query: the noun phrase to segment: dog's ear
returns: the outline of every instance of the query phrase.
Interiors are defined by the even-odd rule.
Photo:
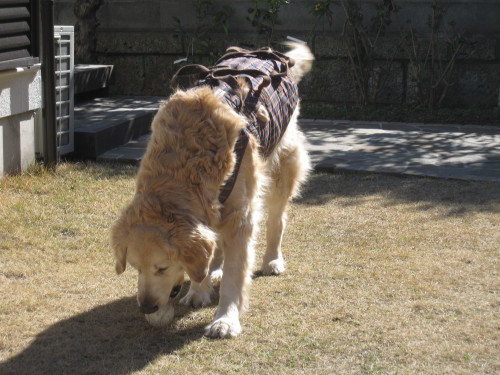
[[[126,256],[127,248],[125,247],[118,247],[120,248],[115,248],[115,270],[118,275],[122,274],[125,271],[126,267]]]
[[[127,251],[128,243],[130,239],[129,236],[133,228],[134,228],[145,219],[148,212],[154,212],[153,207],[159,204],[157,200],[153,199],[154,197],[145,196],[141,194],[136,194],[133,200],[128,207],[124,210],[119,218],[112,227],[111,232],[111,245],[113,249],[116,262],[114,267],[118,275],[125,271],[127,262]]]
[[[191,280],[200,283],[208,274],[209,266],[216,244],[216,237],[215,233],[205,226],[200,224],[195,228],[188,244],[180,249],[179,255],[179,259],[183,265]]]
[[[115,269],[117,274],[120,274],[124,272],[126,268],[127,243],[128,239],[129,228],[129,224],[127,223],[126,216],[129,210],[125,211],[121,217],[116,221],[111,230],[111,245],[113,249],[115,260]]]

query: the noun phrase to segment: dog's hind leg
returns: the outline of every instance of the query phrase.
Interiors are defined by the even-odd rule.
[[[179,303],[197,308],[211,305],[211,298],[213,291],[212,283],[209,275],[200,283],[196,282],[192,280],[190,286],[189,290],[186,295],[179,300]]]
[[[220,282],[221,279],[223,274],[223,269],[222,269],[224,258],[223,259],[222,241],[218,240],[218,245],[215,250],[214,255],[210,264],[209,274],[212,282]]]
[[[301,185],[306,178],[310,168],[310,164],[308,156],[304,146],[303,134],[296,127],[296,122],[290,123],[290,125],[280,147],[277,151],[274,168],[271,174],[271,179],[267,196],[266,203],[268,211],[268,217],[266,225],[267,233],[266,232],[267,242],[266,251],[263,259],[261,271],[265,275],[280,275],[285,269],[285,264],[281,248],[283,234],[286,226],[287,216],[287,207],[289,200],[298,194]]]
[[[274,189],[269,195],[268,206],[268,217],[266,225],[266,241],[267,243],[265,255],[264,255],[261,268],[264,275],[278,275],[285,271],[285,264],[282,253],[281,246],[283,235],[286,225],[287,214],[286,213],[286,209],[288,202],[288,196],[281,194],[281,191],[276,191],[279,189]]]

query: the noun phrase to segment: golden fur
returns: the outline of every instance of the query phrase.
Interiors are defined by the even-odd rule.
[[[267,250],[261,267],[264,274],[279,274],[285,269],[281,249],[281,241],[286,219],[286,207],[289,199],[296,195],[309,170],[309,160],[304,148],[304,138],[297,126],[298,109],[294,114],[282,139],[269,158],[263,161],[259,155],[257,141],[250,137],[233,190],[223,207],[218,201],[219,189],[232,173],[235,165],[234,147],[240,130],[246,126],[246,119],[220,100],[209,86],[175,92],[160,108],[152,123],[152,135],[138,172],[135,197],[112,228],[112,244],[116,261],[116,271],[121,274],[125,269],[127,262],[139,271],[138,304],[152,325],[164,325],[174,317],[170,293],[173,287],[182,282],[185,270],[191,280],[190,290],[179,302],[196,306],[206,305],[211,302],[212,278],[220,274],[223,261],[219,306],[214,321],[206,329],[206,335],[213,337],[233,337],[241,331],[239,317],[246,305],[246,297],[253,264],[253,244],[263,201],[268,209],[267,236]],[[299,79],[309,69],[313,58],[307,47],[297,45],[289,54],[298,62],[292,71]],[[258,108],[259,117],[266,119],[267,113],[264,108]],[[240,81],[244,96],[249,89]]]

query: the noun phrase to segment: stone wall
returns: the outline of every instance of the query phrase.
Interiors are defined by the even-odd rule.
[[[128,0],[107,0],[98,12],[99,24],[97,50],[100,62],[114,65],[114,76],[110,93],[125,95],[169,95],[169,79],[179,66],[172,63],[176,60],[186,56],[189,48],[189,41],[175,33],[172,16],[181,18],[183,27],[190,31],[196,24],[193,8],[194,0],[179,1],[167,0],[132,1]],[[487,106],[497,105],[500,82],[500,24],[497,19],[500,12],[500,0],[450,0],[441,2],[446,10],[443,31],[450,31],[449,21],[454,21],[457,31],[464,35],[469,42],[458,58],[455,71],[454,84],[449,90],[446,104],[454,106],[482,105]],[[317,58],[313,73],[305,79],[301,89],[305,100],[346,103],[356,101],[356,92],[346,62],[346,51],[340,36],[344,20],[343,10],[333,7],[333,22],[331,26],[325,21],[317,23],[310,11],[312,1],[292,1],[290,5],[282,7],[280,17],[282,23],[276,26],[272,41],[278,42],[284,40],[289,35],[308,41]],[[407,19],[411,21],[417,35],[424,39],[429,36],[430,30],[426,23],[430,13],[430,0],[396,0],[402,9],[389,28],[386,37],[379,42],[377,67],[389,69],[391,73],[377,101],[383,103],[397,103],[410,102],[415,99],[415,84],[407,73],[411,70],[410,61],[401,50],[395,55],[390,48],[400,41],[400,28],[405,26]],[[253,2],[240,0],[226,1],[213,0],[214,8],[228,3],[234,11],[229,24],[229,35],[214,30],[201,36],[210,42],[212,51],[223,51],[226,46],[235,45],[251,48],[269,44],[266,35],[259,34],[245,18]],[[56,24],[74,24],[74,19],[71,9],[74,1],[56,1]],[[362,0],[364,19],[369,20],[374,14],[374,0]],[[210,59],[205,56],[196,56],[197,62],[210,63]]]

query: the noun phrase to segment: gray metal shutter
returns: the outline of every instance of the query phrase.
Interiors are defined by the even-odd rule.
[[[36,37],[37,1],[21,0],[0,0],[0,70],[4,70],[30,66],[39,62]]]

